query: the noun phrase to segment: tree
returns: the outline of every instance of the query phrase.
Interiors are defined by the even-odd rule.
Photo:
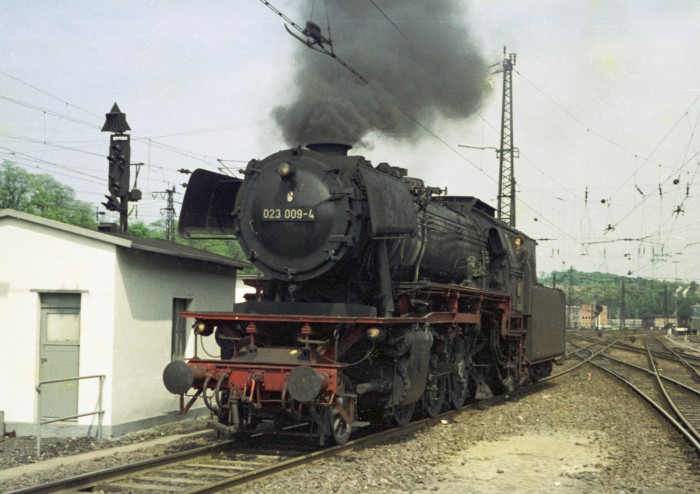
[[[689,316],[691,306],[700,302],[700,295],[698,291],[698,283],[694,281],[690,282],[667,281],[641,278],[627,277],[598,272],[588,273],[580,272],[572,269],[571,271],[557,272],[540,275],[539,280],[542,284],[550,286],[555,276],[557,281],[557,287],[568,293],[569,276],[573,275],[573,287],[575,304],[600,304],[608,306],[610,317],[616,318],[620,317],[621,294],[621,278],[625,279],[625,318],[629,319],[652,315],[664,315],[665,309],[670,317],[676,312],[679,317]]]
[[[128,233],[133,236],[145,238],[152,238],[156,237],[150,227],[141,221],[136,221],[134,222],[130,222],[128,226]]]
[[[28,173],[8,161],[4,161],[0,169],[0,209],[8,208],[23,211],[28,205],[31,198],[31,181]]]
[[[246,262],[247,261],[237,241],[233,240],[199,239],[194,240],[184,238],[176,234],[175,239],[177,243],[241,261]],[[129,224],[129,234],[140,237],[165,239],[166,235],[165,219],[160,219],[147,225],[140,221],[133,222]],[[255,274],[255,269],[253,267],[243,270],[244,273]]]
[[[57,181],[51,176],[47,174],[32,174],[11,162],[5,160],[0,167],[0,209],[9,208],[66,223],[91,229],[95,229],[97,225],[93,215],[91,203],[77,200],[73,189]]]

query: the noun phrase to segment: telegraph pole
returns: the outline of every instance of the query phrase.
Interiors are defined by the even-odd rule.
[[[110,112],[106,114],[106,119],[101,132],[112,132],[110,138],[108,184],[109,195],[105,195],[107,201],[102,203],[109,211],[118,211],[120,215],[119,233],[128,233],[128,201],[138,201],[141,197],[140,191],[136,189],[130,191],[130,135],[125,133],[131,130],[126,120],[125,114],[121,112],[116,102]]]
[[[620,329],[625,329],[626,323],[625,318],[626,307],[626,303],[625,296],[626,298],[625,280],[624,276],[621,280],[621,285],[620,308]]]
[[[568,316],[568,326],[571,330],[575,327],[574,314],[574,295],[573,272],[573,268],[571,265],[569,272],[569,280],[567,300]]]
[[[501,131],[501,143],[498,151],[499,159],[498,218],[512,226],[516,227],[515,199],[514,159],[518,156],[518,149],[513,147],[513,121],[512,98],[512,69],[516,62],[516,53],[507,54],[504,46],[504,57],[501,71],[503,72],[502,114]]]

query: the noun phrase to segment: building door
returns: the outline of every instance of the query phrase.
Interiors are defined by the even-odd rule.
[[[187,337],[188,333],[187,328],[187,320],[179,315],[182,312],[187,311],[190,303],[190,299],[178,298],[173,298],[172,326],[171,361],[180,360],[184,359],[187,342]]]
[[[40,381],[78,377],[79,373],[80,327],[80,294],[41,294]],[[65,382],[49,384],[42,386],[42,418],[57,418],[76,415],[78,410],[78,381]]]

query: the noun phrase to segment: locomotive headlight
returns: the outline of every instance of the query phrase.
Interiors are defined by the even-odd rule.
[[[295,168],[291,163],[284,162],[279,165],[277,169],[278,173],[284,181],[293,177],[295,173]]]
[[[208,336],[213,333],[214,327],[203,320],[198,320],[194,323],[193,327],[195,334],[202,336]]]
[[[383,329],[376,327],[371,327],[366,330],[366,335],[369,340],[374,342],[383,340],[385,336],[385,333]]]

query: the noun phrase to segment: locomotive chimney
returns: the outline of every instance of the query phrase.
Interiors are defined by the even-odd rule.
[[[341,143],[313,143],[311,144],[307,144],[307,148],[311,150],[331,156],[347,156],[348,152],[353,146]]]

